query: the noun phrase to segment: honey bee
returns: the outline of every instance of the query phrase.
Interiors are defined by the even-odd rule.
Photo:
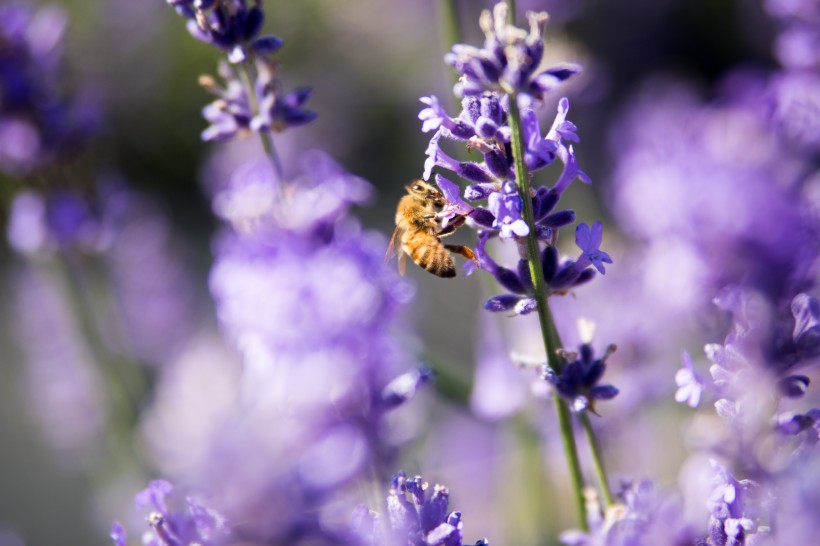
[[[450,235],[465,223],[466,217],[458,214],[450,220],[446,227],[442,227],[441,212],[448,203],[443,194],[436,188],[424,180],[415,180],[405,188],[409,194],[402,197],[398,205],[395,217],[396,227],[390,242],[388,256],[398,246],[398,269],[403,276],[406,269],[406,257],[410,256],[415,263],[429,272],[440,277],[447,278],[456,277],[455,263],[449,252],[456,253],[468,259],[476,261],[473,251],[468,247],[461,245],[447,245],[440,242],[441,237]]]

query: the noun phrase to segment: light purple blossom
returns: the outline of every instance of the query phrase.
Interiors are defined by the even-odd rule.
[[[522,217],[522,201],[518,193],[517,187],[513,181],[509,180],[503,183],[501,191],[492,193],[488,198],[488,208],[495,218],[493,227],[500,230],[500,237],[503,239],[509,239],[515,237],[526,237],[529,232],[529,228],[526,222]]]
[[[14,1],[0,6],[0,48],[4,52],[0,58],[0,170],[13,176],[27,176],[36,170],[50,165],[82,147],[98,129],[98,107],[87,98],[87,92],[82,86],[72,97],[64,86],[66,68],[62,58],[64,37],[67,21],[64,11],[56,6],[44,6],[37,9],[23,2]]]
[[[602,234],[603,228],[601,222],[595,222],[591,228],[586,224],[579,224],[576,229],[576,245],[582,250],[582,254],[576,262],[576,267],[583,269],[591,263],[601,274],[605,274],[604,263],[613,264],[611,257],[605,252],[599,249],[602,239]]]
[[[683,367],[678,370],[675,375],[675,381],[678,387],[675,396],[675,400],[682,403],[684,402],[692,408],[696,408],[700,402],[703,390],[703,379],[694,368],[690,355],[687,351],[683,351],[681,359]]]
[[[486,37],[483,48],[460,44],[453,45],[452,52],[445,55],[445,62],[456,68],[463,76],[456,88],[456,93],[463,96],[478,95],[487,90],[498,91],[515,95],[521,94],[522,101],[527,102],[533,98],[539,99],[580,70],[577,65],[566,63],[557,65],[538,72],[544,49],[542,34],[547,18],[546,13],[527,12],[527,17],[530,27],[528,32],[510,25],[507,21],[507,3],[497,3],[492,12],[483,10],[480,20],[480,26]]]
[[[172,498],[175,487],[167,480],[154,480],[134,497],[137,508],[147,513],[145,520],[150,530],[142,534],[143,544],[150,546],[172,546],[192,544],[221,544],[230,539],[234,528],[224,516],[192,497],[186,497],[184,508],[178,508]],[[123,525],[117,521],[112,526],[110,537],[116,546],[125,546],[127,542],[127,534]]]
[[[436,183],[447,201],[447,205],[437,214],[441,221],[442,227],[447,227],[451,220],[457,216],[468,216],[473,212],[474,208],[460,198],[459,192],[460,188],[453,182],[437,174],[435,177]]]
[[[435,485],[430,493],[428,484],[419,476],[408,478],[402,471],[393,476],[389,495],[386,502],[387,508],[386,520],[389,525],[389,535],[385,537],[382,515],[363,506],[359,507],[354,515],[352,530],[365,545],[374,546],[386,544],[398,546],[408,544],[420,546],[459,546],[463,544],[464,525],[461,512],[449,510],[449,491],[445,486]],[[487,540],[479,540],[474,546],[488,546]]]

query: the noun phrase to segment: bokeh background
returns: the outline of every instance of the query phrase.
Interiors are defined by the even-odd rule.
[[[770,75],[784,69],[780,39],[789,17],[758,0],[576,0],[518,1],[518,9],[548,10],[547,59],[582,63],[584,74],[564,89],[582,140],[574,149],[594,185],[574,185],[567,199],[581,221],[605,220],[605,245],[615,261],[605,278],[554,305],[564,339],[578,341],[573,320],[581,314],[599,323],[598,347],[617,342],[620,350],[611,358],[612,382],[622,381],[622,396],[607,405],[599,422],[614,476],[651,477],[673,487],[680,480],[692,415],[671,401],[681,349],[687,348],[702,362],[704,342],[720,342],[728,320],[709,304],[722,280],[732,278],[737,248],[721,236],[735,228],[714,218],[759,214],[770,202],[737,203],[736,196],[760,184],[753,174],[784,157],[772,179],[784,178],[817,162],[817,109],[804,114],[814,117],[814,135],[772,143],[760,117],[767,113],[756,97],[767,93]],[[176,263],[169,279],[185,288],[168,292],[167,298],[184,296],[185,311],[173,316],[179,343],[217,326],[206,284],[217,223],[211,211],[207,192],[227,176],[225,158],[257,153],[255,142],[205,145],[199,138],[202,106],[211,99],[195,82],[201,73],[215,73],[216,51],[190,38],[181,21],[162,0],[56,0],[68,17],[66,86],[87,89],[102,106],[102,135],[74,159],[69,174],[81,178],[93,169],[115,172],[145,196],[147,209],[162,226],[158,246]],[[403,455],[406,470],[449,485],[453,506],[464,512],[470,536],[487,536],[494,544],[539,544],[572,520],[560,448],[554,441],[540,451],[538,438],[552,437],[550,420],[532,416],[548,405],[531,393],[530,376],[518,369],[499,370],[491,360],[508,362],[509,350],[536,359],[540,342],[533,319],[490,316],[480,311],[493,286],[478,276],[443,281],[410,267],[417,294],[403,322],[413,351],[440,370],[442,381],[404,419],[417,438]],[[372,204],[355,210],[364,225],[390,237],[395,206],[406,182],[421,175],[428,138],[419,131],[419,96],[449,97],[453,75],[440,59],[448,48],[441,24],[443,3],[436,0],[302,0],[298,2],[266,1],[266,29],[285,40],[280,54],[286,86],[312,85],[311,108],[320,114],[316,122],[283,135],[277,143],[288,170],[295,170],[297,150],[319,147],[378,188]],[[79,452],[67,457],[54,443],[36,408],[43,404],[27,367],[25,326],[43,288],[26,288],[24,262],[7,246],[1,246],[0,409],[0,543],[106,545],[110,516],[126,509],[139,484],[128,482],[100,489],[107,476],[90,476]],[[666,165],[681,197],[710,194],[712,175],[719,169],[732,193],[686,207],[671,194],[655,195],[646,179],[663,178]],[[466,43],[479,43],[478,15],[491,1],[460,0],[457,13]],[[541,475],[551,486],[535,498],[524,494],[529,479]],[[13,184],[3,181],[3,223],[7,220]],[[122,264],[125,269],[150,271],[147,257]],[[55,374],[44,369],[34,382],[54,382]],[[807,150],[808,163],[789,157],[796,149]],[[541,115],[550,120],[558,95]],[[538,180],[547,184],[557,172],[545,171]],[[548,522],[536,515],[545,511],[556,515]]]

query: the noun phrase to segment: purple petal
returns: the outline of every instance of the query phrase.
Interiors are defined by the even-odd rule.
[[[111,531],[109,536],[113,541],[116,546],[127,546],[127,534],[124,528],[119,521],[115,521],[112,526]]]

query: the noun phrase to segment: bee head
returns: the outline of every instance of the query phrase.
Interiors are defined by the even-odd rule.
[[[419,179],[414,181],[405,188],[412,195],[419,199],[426,201],[430,201],[438,208],[443,207],[446,202],[442,193],[428,182]]]

